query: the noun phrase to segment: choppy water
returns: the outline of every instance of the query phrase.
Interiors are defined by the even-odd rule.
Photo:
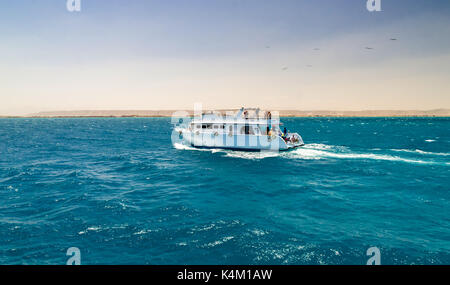
[[[300,118],[283,120],[288,128],[300,132],[306,144],[304,148],[278,154],[212,150],[198,150],[180,145],[171,146],[171,127],[169,119],[151,118],[88,118],[80,119],[0,119],[0,264],[66,264],[68,247],[79,247],[83,264],[366,264],[366,249],[375,245],[381,249],[381,262],[385,264],[450,264],[450,118],[367,118]]]

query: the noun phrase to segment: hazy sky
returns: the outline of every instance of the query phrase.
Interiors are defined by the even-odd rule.
[[[419,109],[450,108],[450,0],[381,0],[383,12],[367,12],[365,0],[163,0],[81,0],[81,11],[71,13],[66,10],[66,0],[12,0],[0,2],[0,114],[7,115],[56,110],[117,109],[192,109],[195,102],[202,102],[206,108],[237,108],[241,106],[286,109],[316,110],[323,109],[346,110],[373,109]]]

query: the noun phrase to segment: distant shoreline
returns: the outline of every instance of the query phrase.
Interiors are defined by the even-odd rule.
[[[450,117],[450,109],[437,109],[435,110],[376,110],[354,111],[330,111],[326,110],[320,111],[281,110],[279,112],[280,117],[290,117],[309,118],[322,117],[350,117],[408,117],[435,117],[439,118],[446,117]],[[0,116],[0,118],[134,118],[157,118],[170,117],[178,110],[97,110],[93,111],[82,110],[78,111],[64,111],[42,112],[20,116]],[[193,116],[193,111],[187,111],[190,116]],[[215,110],[224,114],[225,110]]]
[[[85,119],[94,118],[92,119],[99,118],[118,118],[116,119],[123,118],[170,118],[170,116],[0,116],[0,119],[65,119],[63,118],[72,119],[80,119],[87,118]],[[435,115],[431,116],[431,115],[424,116],[420,115],[408,115],[386,116],[381,115],[377,116],[317,116],[282,116],[281,114],[280,118],[450,118],[450,115],[441,116]]]

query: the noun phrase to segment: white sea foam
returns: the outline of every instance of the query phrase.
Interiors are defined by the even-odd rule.
[[[303,148],[312,149],[317,149],[328,150],[334,148],[334,146],[322,144],[311,143],[313,144],[307,144],[303,146]]]
[[[320,144],[313,143],[311,144],[307,144],[302,147],[302,148],[307,149],[324,150],[329,151],[327,150],[342,151],[349,151],[349,148],[344,146],[336,146],[332,145]]]
[[[277,157],[281,154],[279,152],[271,151],[254,152],[238,151],[226,151],[226,156],[229,157],[247,159],[257,159],[255,160],[262,159],[272,157]]]
[[[151,229],[145,229],[141,230],[137,232],[133,233],[133,235],[144,235],[148,233],[157,232],[160,230],[158,229],[155,230]]]
[[[426,155],[444,156],[450,156],[450,153],[442,153],[432,152],[428,152],[418,149],[413,150],[405,149],[391,149],[391,151],[399,152],[416,153]]]
[[[215,149],[197,148],[190,146],[178,143],[175,143],[174,146],[176,149],[183,150],[200,151],[204,151],[214,153],[224,153],[225,156],[229,157],[247,159],[262,159],[270,157],[275,157],[279,156],[279,152],[267,151],[258,152],[238,151],[234,150],[218,149],[220,148]]]
[[[231,236],[227,236],[223,238],[207,244],[202,247],[214,247],[218,245],[222,244],[228,241],[233,239],[235,237]]]
[[[92,226],[90,227],[89,227],[83,231],[81,231],[77,234],[81,235],[86,234],[86,233],[91,231],[96,232],[100,231],[102,228],[98,226]]]
[[[181,143],[175,143],[173,144],[174,148],[181,150],[201,150],[196,148],[195,148],[191,146],[185,145]]]
[[[202,151],[208,151],[214,153],[222,153],[227,157],[255,160],[259,160],[272,157],[278,157],[290,159],[315,160],[328,159],[363,159],[370,160],[395,161],[418,164],[432,164],[449,165],[450,163],[445,163],[419,159],[412,159],[394,155],[373,153],[355,152],[345,146],[338,146],[322,144],[314,144],[308,144],[290,151],[274,152],[269,151],[257,152],[237,151],[233,150],[215,149],[201,149],[180,144],[175,144],[174,147],[178,149]],[[419,150],[415,150],[414,153],[425,154],[442,155],[446,156],[450,153],[429,153]],[[412,150],[396,150],[392,149],[391,151],[406,151],[408,152]]]
[[[337,158],[348,159],[367,159],[376,160],[395,161],[399,161],[411,163],[428,164],[432,164],[435,162],[420,160],[416,160],[412,159],[404,158],[397,156],[386,155],[370,153],[362,153],[350,152],[342,153],[312,149],[299,148],[287,154],[290,158],[313,159]]]
[[[254,229],[250,231],[252,232],[250,233],[252,233],[257,236],[263,236],[269,233],[263,230],[258,229]]]
[[[180,143],[175,143],[173,144],[174,148],[181,150],[201,151],[212,152],[212,153],[221,152],[225,152],[225,150],[221,149],[202,148],[198,148],[188,145],[187,145]]]

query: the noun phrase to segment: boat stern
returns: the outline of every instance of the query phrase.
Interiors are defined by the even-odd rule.
[[[302,137],[297,133],[289,133],[285,136],[284,140],[286,143],[288,149],[291,149],[303,146],[304,144]]]

